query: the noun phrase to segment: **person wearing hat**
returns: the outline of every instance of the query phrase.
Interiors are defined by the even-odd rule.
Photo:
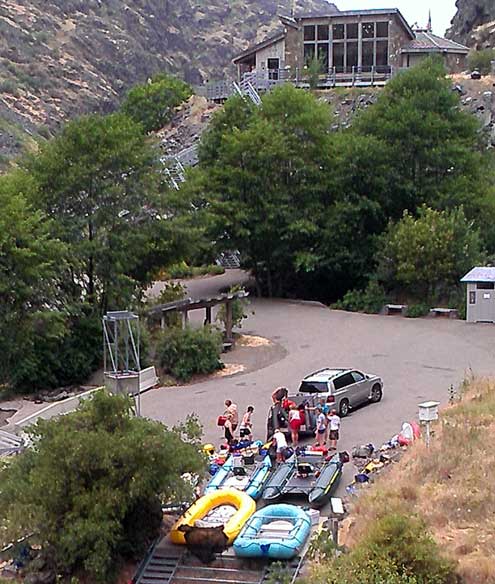
[[[332,410],[328,418],[329,432],[329,437],[330,443],[329,445],[330,449],[337,450],[337,443],[339,439],[339,435],[341,420],[337,414],[337,410]]]

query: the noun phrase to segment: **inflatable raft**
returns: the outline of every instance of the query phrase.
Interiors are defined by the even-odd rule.
[[[173,543],[185,545],[184,533],[179,528],[183,525],[188,525],[192,527],[212,527],[220,525],[224,526],[223,531],[231,544],[237,536],[248,519],[256,511],[256,504],[250,496],[239,490],[232,488],[226,488],[202,496],[184,513],[174,525],[170,533],[170,538]]]
[[[262,508],[251,516],[234,542],[234,551],[237,556],[253,558],[267,558],[281,560],[289,560],[301,552],[310,534],[311,528],[311,521],[309,515],[302,509],[294,505],[282,504],[276,504]]]
[[[242,462],[243,458],[232,455],[224,464],[211,479],[205,489],[205,494],[213,493],[220,489],[233,488],[243,491],[255,500],[260,497],[264,485],[271,471],[272,465],[269,455],[265,456],[262,461],[251,465],[246,464],[236,465],[237,462]]]
[[[307,496],[308,503],[314,507],[322,506],[327,502],[337,486],[342,473],[342,462],[337,454],[328,461],[322,453],[306,452],[298,455],[294,455],[276,469],[268,480],[262,494],[262,499],[266,501],[273,501],[285,496]]]

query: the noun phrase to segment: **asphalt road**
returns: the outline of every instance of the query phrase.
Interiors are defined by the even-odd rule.
[[[249,403],[255,406],[254,423],[256,436],[264,439],[266,416],[272,390],[277,386],[284,385],[296,392],[300,381],[306,374],[325,366],[351,367],[382,376],[384,383],[384,397],[381,403],[368,405],[353,412],[343,421],[339,449],[350,449],[353,445],[370,442],[379,445],[400,430],[402,422],[417,418],[417,403],[432,399],[447,403],[450,384],[459,385],[467,374],[493,375],[495,371],[494,347],[495,329],[493,325],[473,324],[447,319],[407,319],[400,317],[355,314],[331,310],[318,304],[272,300],[253,300],[252,304],[255,314],[250,316],[242,332],[266,337],[283,346],[287,353],[284,358],[260,370],[225,378],[218,378],[182,388],[169,387],[150,391],[142,396],[142,414],[170,425],[184,418],[188,413],[195,412],[201,417],[207,442],[219,443],[221,432],[215,425],[217,415],[223,412],[223,401],[228,398],[237,403],[241,414]]]

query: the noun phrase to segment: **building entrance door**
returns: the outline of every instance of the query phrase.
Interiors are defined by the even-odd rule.
[[[495,322],[495,290],[482,289],[477,291],[477,295],[478,321],[487,322]]]
[[[278,80],[279,78],[280,61],[279,58],[269,58],[267,61],[268,75],[270,80]]]

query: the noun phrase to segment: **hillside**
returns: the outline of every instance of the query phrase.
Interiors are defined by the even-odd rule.
[[[452,26],[449,30],[447,36],[457,41],[477,49],[491,47],[495,47],[495,2],[492,0],[457,0],[456,4],[457,8],[457,12],[452,22]]]
[[[463,389],[463,396],[460,402],[441,411],[440,421],[435,428],[431,446],[429,451],[422,440],[407,452],[402,461],[379,478],[369,492],[358,498],[347,524],[346,544],[354,546],[364,539],[375,520],[387,514],[395,513],[421,517],[444,553],[456,563],[456,571],[464,584],[492,584],[495,580],[495,497],[492,486],[495,479],[495,458],[492,446],[495,435],[495,380],[480,380],[467,381]]]
[[[61,122],[75,115],[95,110],[108,111],[115,107],[120,95],[137,82],[142,82],[156,71],[177,72],[193,85],[223,75],[228,71],[232,73],[231,58],[249,44],[262,38],[277,24],[277,14],[289,12],[292,0],[184,0],[177,2],[170,0],[3,0],[0,4],[0,163],[17,154],[32,134],[50,135]],[[333,6],[325,0],[299,0],[296,9],[327,10]]]

